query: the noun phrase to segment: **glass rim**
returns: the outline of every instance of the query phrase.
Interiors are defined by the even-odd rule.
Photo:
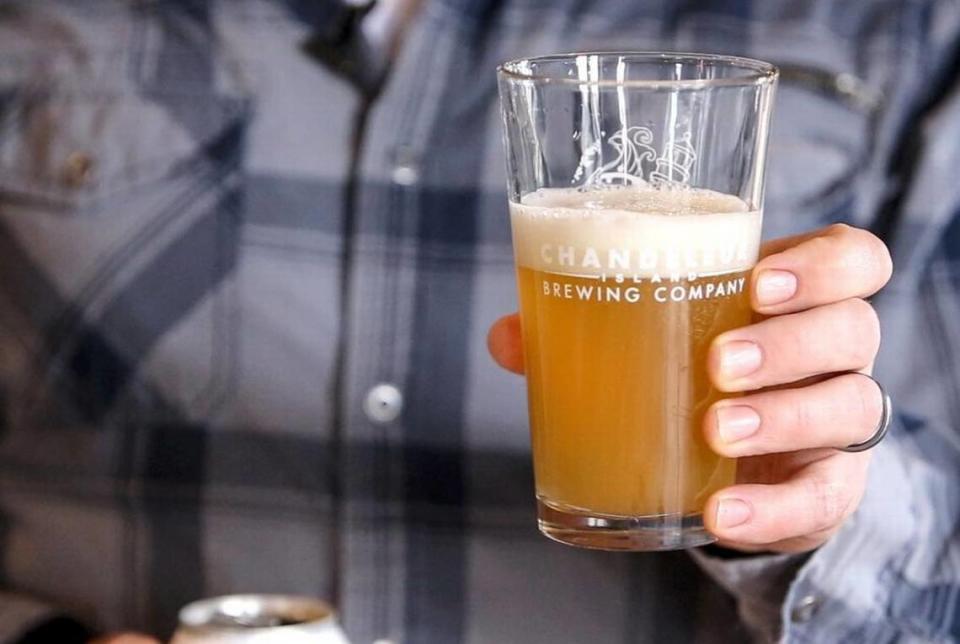
[[[682,52],[632,51],[612,50],[559,53],[519,58],[507,61],[497,67],[497,74],[511,82],[524,82],[536,84],[551,84],[581,86],[637,88],[683,88],[692,89],[725,86],[745,86],[769,84],[775,82],[779,75],[779,69],[773,64],[759,60],[740,56]],[[741,76],[709,79],[678,79],[674,80],[656,79],[629,79],[625,80],[607,79],[594,79],[590,80],[546,74],[532,74],[518,70],[522,64],[571,61],[582,56],[601,56],[625,58],[632,62],[685,64],[709,62],[728,66],[748,72]]]

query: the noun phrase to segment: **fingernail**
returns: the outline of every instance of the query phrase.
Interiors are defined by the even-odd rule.
[[[716,522],[719,528],[731,528],[742,525],[750,520],[752,513],[750,505],[741,499],[733,498],[726,498],[720,500],[718,504]]]
[[[722,346],[720,350],[720,370],[723,376],[729,379],[735,379],[747,376],[755,371],[761,366],[762,356],[759,346],[755,343],[747,341],[732,341]]]
[[[716,409],[716,416],[718,431],[722,440],[726,443],[733,443],[744,439],[755,434],[759,429],[761,420],[759,414],[749,406],[739,405],[735,406],[722,406]]]
[[[778,270],[764,270],[758,276],[756,288],[757,302],[762,305],[773,305],[785,302],[794,296],[797,291],[797,278],[792,272]]]

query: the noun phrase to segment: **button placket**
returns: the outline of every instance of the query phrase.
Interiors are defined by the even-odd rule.
[[[399,186],[414,186],[420,181],[420,166],[417,154],[415,153],[413,149],[405,146],[399,146],[392,151],[391,160],[392,164],[390,172],[391,179],[393,183]]]

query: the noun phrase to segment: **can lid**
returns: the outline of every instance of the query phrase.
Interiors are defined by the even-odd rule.
[[[320,600],[304,596],[247,594],[223,596],[200,600],[187,605],[179,613],[180,626],[188,629],[205,628],[231,628],[240,629],[273,628],[306,624],[317,625],[328,623],[332,625],[335,621],[335,614],[330,605]]]

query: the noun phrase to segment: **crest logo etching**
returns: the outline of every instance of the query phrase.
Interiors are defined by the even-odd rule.
[[[623,128],[613,133],[607,141],[618,153],[615,158],[590,172],[584,182],[586,186],[637,185],[672,186],[687,186],[692,174],[692,169],[698,158],[689,133],[684,134],[681,138],[666,142],[660,155],[653,146],[654,134],[647,126],[633,126]],[[601,142],[597,141],[583,152],[574,177],[575,182],[593,165],[600,152]]]

